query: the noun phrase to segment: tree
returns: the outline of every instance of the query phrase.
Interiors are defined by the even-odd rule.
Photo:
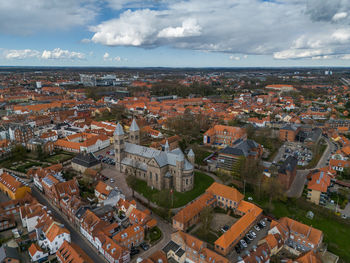
[[[15,161],[17,161],[25,159],[27,155],[27,151],[26,150],[22,145],[18,144],[17,145],[13,147],[11,151],[12,159]]]
[[[199,219],[201,223],[201,230],[205,235],[209,233],[210,228],[212,220],[214,215],[214,211],[212,207],[208,206],[201,211],[200,215],[200,219]]]
[[[126,181],[129,187],[131,188],[132,192],[132,197],[134,197],[134,189],[136,188],[137,184],[137,180],[136,176],[134,176],[130,174],[129,173],[126,177]]]
[[[270,178],[266,178],[263,183],[262,185],[262,189],[265,195],[267,195],[269,198],[269,206],[271,209],[272,205],[272,201],[275,200],[284,200],[285,198],[285,189],[280,182],[277,177],[271,176]]]

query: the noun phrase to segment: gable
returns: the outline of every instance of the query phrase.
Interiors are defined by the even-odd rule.
[[[160,167],[156,160],[154,159],[156,158],[152,158],[147,164],[150,166],[151,166],[155,167],[160,168]]]

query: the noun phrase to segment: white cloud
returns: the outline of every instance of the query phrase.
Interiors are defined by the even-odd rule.
[[[332,20],[335,21],[336,21],[346,18],[348,14],[347,12],[340,12],[338,13],[337,13],[333,16]]]
[[[4,57],[7,59],[23,59],[36,57],[40,56],[40,52],[36,50],[26,49],[22,50],[6,50],[4,53]]]
[[[229,57],[230,60],[234,60],[239,61],[241,58],[237,56],[232,55],[230,56]]]
[[[148,0],[143,3],[139,0],[130,1],[124,0],[107,0],[110,6],[115,9],[127,7],[131,5],[135,8],[126,10],[122,9],[119,16],[89,28],[93,33],[92,42],[110,46],[134,46],[146,48],[153,48],[161,46],[168,46],[176,48],[198,50],[212,52],[223,52],[231,54],[260,55],[273,55],[276,59],[307,58],[340,54],[350,54],[350,35],[349,30],[350,18],[347,12],[350,8],[350,1],[340,0],[288,0],[270,1],[252,0],[238,1],[216,0],[183,0],[177,1],[159,0]],[[148,9],[158,4],[159,2],[162,8]]]
[[[41,58],[44,59],[80,59],[80,60],[85,58],[85,54],[83,53],[66,50],[63,50],[59,48],[55,48],[55,49],[51,51],[49,50],[44,50],[42,53]]]
[[[43,31],[44,30],[66,30],[76,26],[83,26],[93,21],[97,14],[99,9],[98,4],[98,0],[56,0],[52,1],[44,0],[2,0],[0,3],[0,32],[3,33],[17,35],[25,35]]]
[[[173,38],[182,37],[197,36],[201,34],[201,27],[196,23],[198,22],[194,19],[190,18],[182,22],[182,26],[180,27],[168,27],[163,29],[159,32],[157,36],[161,38]]]
[[[109,59],[110,56],[109,53],[106,52],[103,56],[103,60],[105,60],[105,61]]]
[[[117,56],[113,58],[115,59],[114,60],[118,62],[122,61],[121,60],[121,57]]]

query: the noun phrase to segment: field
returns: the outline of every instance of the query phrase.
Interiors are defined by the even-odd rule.
[[[182,193],[175,191],[173,195],[173,203],[172,207],[174,208],[181,207],[185,205],[200,195],[205,192],[205,190],[215,181],[211,177],[203,173],[195,172],[194,187],[191,191],[186,192]],[[146,182],[140,179],[136,179],[134,190],[141,194],[149,200],[155,203],[159,204],[158,196],[160,191],[156,189],[152,189],[148,187]]]

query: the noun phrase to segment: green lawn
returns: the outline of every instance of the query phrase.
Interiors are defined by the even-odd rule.
[[[195,172],[194,181],[194,188],[190,191],[182,193],[178,192],[174,192],[173,208],[180,207],[185,205],[200,195],[205,192],[205,190],[215,181],[211,177],[205,174],[199,172]],[[160,191],[156,189],[152,189],[148,187],[146,182],[140,179],[136,179],[136,183],[134,189],[136,191],[144,196],[151,201],[157,203],[158,195]]]
[[[198,230],[197,230],[193,233],[192,234],[201,240],[202,240],[212,245],[214,245],[215,242],[218,238],[215,234],[210,231],[208,233],[204,234],[203,232],[199,227]]]
[[[61,154],[56,154],[48,157],[44,160],[53,164],[60,163],[68,160],[72,158],[74,156],[63,153],[59,153]]]
[[[277,218],[285,217],[286,216],[294,219],[307,225],[311,226],[324,232],[324,242],[328,244],[328,250],[333,253],[340,256],[340,258],[346,262],[350,262],[350,244],[349,240],[350,232],[350,223],[333,214],[332,212],[312,204],[301,198],[297,200],[287,200],[286,202],[278,201],[274,201],[272,207],[269,207],[267,199],[264,199],[256,202],[256,198],[253,200],[265,210]],[[306,213],[311,210],[315,214],[314,218],[310,219],[306,217]],[[247,194],[246,197],[254,195],[251,194]]]
[[[157,226],[153,227],[153,228],[149,230],[148,236],[151,243],[153,243],[157,241],[162,237],[162,233],[160,229]]]

